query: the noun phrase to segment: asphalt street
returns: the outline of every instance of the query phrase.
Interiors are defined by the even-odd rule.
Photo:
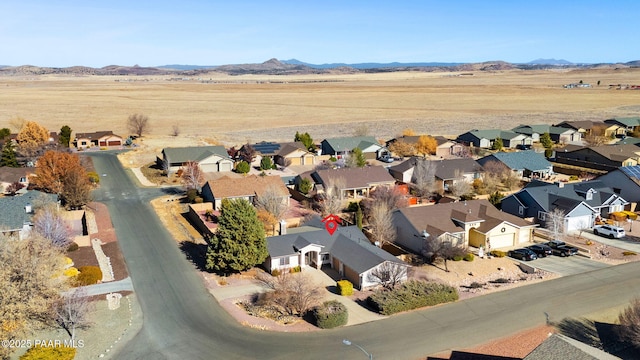
[[[640,261],[556,279],[392,317],[383,320],[331,330],[303,333],[272,333],[243,327],[221,308],[205,288],[200,277],[165,230],[149,204],[149,200],[167,190],[137,188],[128,171],[123,170],[113,153],[91,154],[97,171],[108,175],[101,178],[101,185],[93,197],[108,206],[142,311],[144,324],[141,330],[114,359],[328,359],[361,359],[365,355],[353,346],[343,345],[342,340],[347,339],[367,350],[376,359],[414,359],[452,349],[463,349],[545,323],[545,311],[552,321],[558,321],[565,317],[578,317],[597,311],[627,304],[632,298],[640,296]]]

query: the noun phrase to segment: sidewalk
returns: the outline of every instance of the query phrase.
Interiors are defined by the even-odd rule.
[[[121,280],[86,286],[82,288],[87,291],[86,296],[92,296],[106,294],[114,292],[125,291],[134,291],[132,283],[130,276],[126,278]]]

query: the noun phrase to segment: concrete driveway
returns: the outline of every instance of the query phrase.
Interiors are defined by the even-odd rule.
[[[593,234],[592,231],[585,231],[582,233],[582,237],[593,240],[606,245],[630,251],[633,251],[640,254],[640,240],[637,236],[638,230],[632,233],[628,233],[626,237],[621,239],[612,239],[605,237]],[[640,228],[640,226],[636,226],[636,228]],[[629,230],[626,227],[625,230]]]
[[[556,256],[549,256],[544,258],[540,258],[536,260],[525,262],[527,265],[532,266],[538,269],[558,274],[562,276],[566,276],[584,273],[591,271],[605,268],[610,266],[609,264],[589,259],[585,257],[581,256],[560,257]]]

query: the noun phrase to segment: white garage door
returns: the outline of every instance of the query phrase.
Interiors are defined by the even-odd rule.
[[[219,165],[219,171],[222,172],[227,172],[232,171],[232,163],[226,162],[221,162]]]
[[[491,249],[495,249],[507,247],[514,246],[514,235],[515,234],[511,233],[509,234],[505,234],[489,236]]]
[[[582,228],[587,228],[591,227],[591,216],[589,215],[583,215],[585,216],[573,217],[569,218],[565,220],[565,232],[571,231],[578,230]]]

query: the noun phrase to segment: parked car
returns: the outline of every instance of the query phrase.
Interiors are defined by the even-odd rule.
[[[552,248],[544,244],[535,244],[527,247],[531,250],[538,256],[538,258],[550,256],[553,254]]]
[[[575,255],[578,253],[578,248],[568,245],[564,242],[559,240],[553,240],[546,243],[552,250],[553,255],[564,257]]]
[[[610,225],[598,225],[593,228],[593,233],[596,235],[605,236],[611,238],[622,238],[626,235],[625,231],[622,227]]]
[[[378,160],[383,162],[390,163],[394,162],[395,160],[394,158],[389,155],[382,155]]]
[[[521,249],[517,249],[508,251],[508,256],[517,259],[527,261],[529,261],[537,259],[537,255],[531,250],[527,248],[519,248]]]
[[[530,150],[532,147],[532,145],[528,144],[519,144],[515,147],[520,150]]]

